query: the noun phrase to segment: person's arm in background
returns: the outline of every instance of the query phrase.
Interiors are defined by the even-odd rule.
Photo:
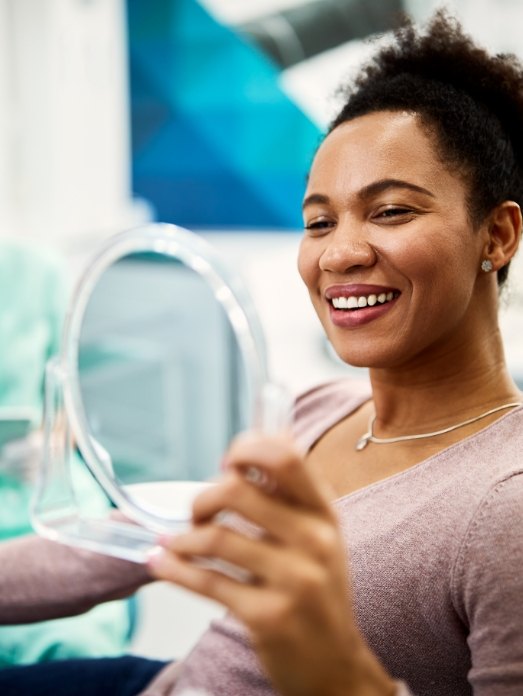
[[[27,623],[75,615],[87,611],[99,603],[126,597],[152,579],[143,565],[69,547],[33,535],[0,543],[0,625]]]

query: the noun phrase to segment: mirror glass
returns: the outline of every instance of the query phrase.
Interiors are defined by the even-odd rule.
[[[194,483],[207,481],[219,473],[221,457],[232,437],[250,423],[253,398],[241,349],[226,312],[203,277],[176,258],[152,251],[123,255],[104,270],[91,291],[79,328],[77,349],[79,402],[90,448],[107,475],[139,506],[163,517],[187,519]]]
[[[62,353],[50,360],[45,373],[44,454],[31,506],[32,525],[40,534],[54,540],[141,563],[156,546],[158,533],[183,531],[190,523],[193,498],[219,475],[222,457],[232,437],[241,430],[256,426],[267,432],[279,432],[288,421],[290,403],[287,392],[269,381],[261,324],[241,278],[229,268],[212,246],[197,235],[174,225],[154,223],[113,236],[92,260],[77,285],[64,328]]]

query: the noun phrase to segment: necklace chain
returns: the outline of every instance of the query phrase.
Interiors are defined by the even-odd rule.
[[[475,417],[466,420],[454,425],[432,432],[386,438],[379,438],[374,435],[373,429],[376,418],[375,414],[370,418],[367,432],[362,435],[358,440],[355,447],[357,451],[363,450],[369,442],[376,444],[390,444],[405,441],[421,439],[433,437],[447,433],[475,422],[499,411],[523,405],[522,402],[511,402],[491,409]]]

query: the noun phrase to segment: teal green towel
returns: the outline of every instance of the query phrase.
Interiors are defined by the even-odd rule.
[[[9,240],[0,240],[0,412],[15,408],[29,409],[34,415],[34,428],[39,426],[42,414],[44,369],[48,358],[58,352],[68,294],[64,268],[60,258],[45,249]],[[0,667],[52,659],[87,656],[110,656],[120,654],[126,650],[130,623],[128,602],[118,601],[99,606],[82,616],[24,626],[0,627]],[[10,472],[0,472],[0,540],[31,532],[28,505],[31,493],[31,484]],[[88,499],[90,506],[108,506],[90,476],[77,461],[74,473],[79,482],[82,499]]]

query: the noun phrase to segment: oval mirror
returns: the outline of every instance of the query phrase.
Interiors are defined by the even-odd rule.
[[[221,458],[231,438],[239,431],[253,425],[258,401],[268,380],[262,333],[255,311],[240,278],[227,268],[217,253],[201,237],[173,225],[153,224],[115,236],[101,251],[80,280],[64,332],[64,345],[61,359],[63,403],[74,446],[108,496],[128,517],[154,531],[169,531],[190,520],[192,499],[219,472]]]

